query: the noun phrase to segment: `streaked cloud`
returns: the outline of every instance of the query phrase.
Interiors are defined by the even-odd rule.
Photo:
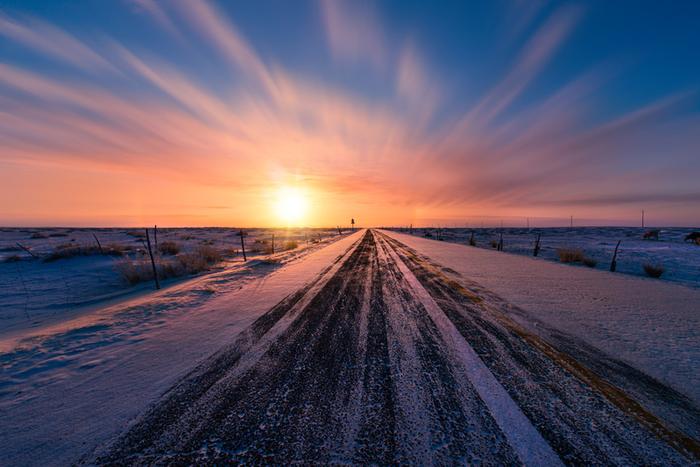
[[[700,163],[687,154],[700,144],[685,108],[698,100],[693,90],[649,100],[645,104],[600,117],[598,94],[611,75],[603,65],[585,70],[533,97],[527,94],[545,75],[586,14],[580,7],[534,8],[516,33],[527,36],[521,47],[514,41],[510,60],[474,104],[460,104],[444,85],[417,34],[393,44],[383,30],[380,14],[363,3],[323,1],[317,6],[329,48],[341,71],[350,66],[366,70],[386,93],[378,97],[326,77],[284,67],[274,56],[263,56],[226,11],[208,2],[171,2],[133,1],[164,37],[199,46],[182,48],[182,53],[204,53],[216,63],[216,78],[225,85],[211,86],[211,76],[173,55],[160,54],[112,37],[82,43],[70,32],[31,17],[20,22],[0,15],[0,35],[49,58],[87,71],[108,70],[116,72],[109,81],[48,74],[22,64],[0,63],[0,134],[4,143],[0,156],[2,196],[27,189],[7,181],[31,170],[44,182],[52,172],[57,177],[45,185],[45,198],[75,199],[75,177],[85,184],[82,194],[88,198],[102,179],[115,191],[100,218],[112,213],[115,220],[136,206],[145,215],[179,216],[176,206],[226,206],[230,209],[209,210],[204,218],[192,215],[193,223],[234,223],[225,220],[236,216],[257,225],[273,222],[262,211],[260,202],[274,186],[303,184],[315,195],[314,224],[337,224],[349,212],[362,212],[367,223],[407,223],[418,216],[450,219],[488,212],[492,215],[564,215],[569,208],[591,213],[602,204],[619,205],[621,211],[636,202],[659,206],[697,202],[691,183],[700,171]],[[133,184],[156,179],[160,194],[168,203],[135,197]],[[650,148],[663,140],[680,169],[669,169],[664,158],[650,154]],[[34,207],[44,199],[34,194],[23,209],[47,215]],[[89,214],[77,204],[73,216]]]

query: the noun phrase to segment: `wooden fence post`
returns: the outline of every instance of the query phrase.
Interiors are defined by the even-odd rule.
[[[540,250],[540,240],[541,234],[538,234],[535,245],[533,253],[534,258],[535,257],[537,257]]]
[[[275,252],[275,237],[273,233],[272,235],[271,246],[272,254],[276,253]]]
[[[151,243],[149,234],[148,229],[145,229],[146,233],[146,238],[148,250],[152,266],[153,271],[156,290],[160,289],[159,279],[158,278],[157,271],[151,246]]]
[[[157,225],[154,225],[154,240],[156,252],[158,250],[158,246],[157,229]]]
[[[615,248],[613,257],[611,262],[610,269],[611,272],[615,272],[617,263],[616,264],[616,259],[621,241],[622,240],[619,240]]]
[[[245,250],[244,238],[245,234],[243,230],[241,228],[238,235],[240,236],[241,240],[241,246],[244,262],[248,261],[247,260],[247,258]]]
[[[94,233],[93,232],[93,236],[98,246],[99,250],[101,254],[104,254],[104,252],[100,242],[96,234]]]
[[[25,251],[34,258],[37,258],[37,256],[28,249],[30,248],[25,247],[18,242],[15,243],[21,248],[21,249]]]

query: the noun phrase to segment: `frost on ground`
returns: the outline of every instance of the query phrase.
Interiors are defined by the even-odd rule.
[[[151,272],[144,229],[117,229],[45,228],[41,229],[1,228],[0,233],[0,336],[13,331],[60,321],[109,302],[114,302],[153,290],[153,282],[148,280],[135,285],[129,283],[123,273],[130,270]],[[217,271],[242,262],[242,255],[239,230],[231,228],[160,228],[154,236],[154,229],[149,230],[157,261],[171,276],[175,267],[180,277],[161,279],[162,285],[168,286],[191,276],[186,269],[193,266],[187,256],[205,249],[213,251],[222,260],[207,266]],[[247,256],[252,259],[269,258],[274,235],[276,256],[285,251],[291,256],[317,246],[320,241],[329,241],[339,233],[335,229],[248,229],[245,238]],[[187,261],[186,267],[179,264]]]
[[[493,250],[503,236],[503,251],[532,257],[536,239],[540,237],[539,259],[560,262],[559,251],[565,249],[580,251],[588,261],[586,266],[608,271],[618,241],[621,241],[617,259],[617,272],[632,275],[646,277],[643,264],[662,265],[664,272],[660,279],[700,288],[700,246],[694,242],[685,241],[686,236],[699,228],[678,228],[672,227],[648,229],[629,227],[575,227],[571,228],[449,228],[437,229],[433,228],[393,229],[400,233],[411,233],[415,236],[468,245],[472,237],[476,247]],[[651,230],[658,232],[658,239],[644,239],[644,234]]]
[[[82,452],[113,435],[177,379],[185,374],[200,360],[224,345],[258,316],[315,275],[344,250],[352,239],[343,237],[325,239],[323,243],[278,254],[273,258],[251,260],[246,264],[234,263],[217,272],[174,285],[159,292],[140,295],[119,304],[71,314],[57,314],[53,320],[0,335],[0,451],[3,464],[65,464],[75,460]]]
[[[587,335],[565,329],[574,316],[565,308],[551,324],[533,313],[514,282],[525,280],[517,261],[562,270],[560,266],[503,254],[478,250],[369,229],[349,236],[234,290],[239,281],[222,276],[215,298],[164,321],[159,328],[122,345],[110,343],[75,349],[55,360],[69,359],[67,367],[41,367],[58,348],[29,340],[21,341],[39,354],[24,353],[15,342],[3,357],[3,370],[14,377],[14,387],[0,395],[0,411],[11,426],[0,435],[0,449],[12,463],[198,464],[249,463],[437,464],[466,463],[545,465],[572,464],[688,464],[700,460],[700,411],[691,399],[592,342]],[[556,282],[545,267],[542,277],[521,287],[540,286],[541,301],[566,294],[595,309],[595,289],[617,307],[631,299],[626,296],[614,297],[596,277],[600,272],[568,268],[568,276],[591,288],[580,295]],[[132,304],[148,314],[158,297]],[[642,281],[661,296],[669,292],[657,282]],[[103,330],[93,322],[84,325],[87,337]],[[186,297],[200,287],[198,283],[178,289]],[[50,332],[44,339],[71,332],[72,328]],[[621,332],[614,319],[609,333]],[[658,301],[656,312],[670,310]],[[678,330],[672,326],[659,329],[670,333]],[[506,297],[509,287],[520,292]],[[102,325],[112,324],[106,315]]]

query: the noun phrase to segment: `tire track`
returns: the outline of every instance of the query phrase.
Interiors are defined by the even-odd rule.
[[[370,230],[313,281],[272,308],[231,344],[201,364],[171,390],[101,454],[88,462],[103,464],[213,464],[236,463],[267,464],[419,464],[556,465],[563,461],[569,464],[682,464],[686,459],[639,424],[637,418],[621,410],[531,340],[503,322],[479,295],[436,273],[409,249],[383,234]]]
[[[381,237],[393,248],[470,345],[563,460],[568,463],[597,463],[602,461],[619,464],[638,464],[661,463],[682,465],[697,458],[693,450],[697,442],[664,426],[658,427],[661,422],[618,389],[608,383],[602,382],[591,372],[567,355],[562,354],[545,342],[524,330],[506,317],[505,313],[491,307],[483,297],[448,279],[409,248],[392,238],[381,233]]]

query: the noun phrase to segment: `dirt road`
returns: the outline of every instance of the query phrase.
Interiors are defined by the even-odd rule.
[[[568,464],[688,464],[699,459],[700,412],[687,399],[635,370],[562,337],[554,343],[522,329],[504,310],[510,305],[475,287],[379,231],[368,230],[354,245],[310,283],[275,306],[232,343],[196,368],[91,462],[106,463],[199,463],[233,461],[252,463],[469,463],[547,465]]]

